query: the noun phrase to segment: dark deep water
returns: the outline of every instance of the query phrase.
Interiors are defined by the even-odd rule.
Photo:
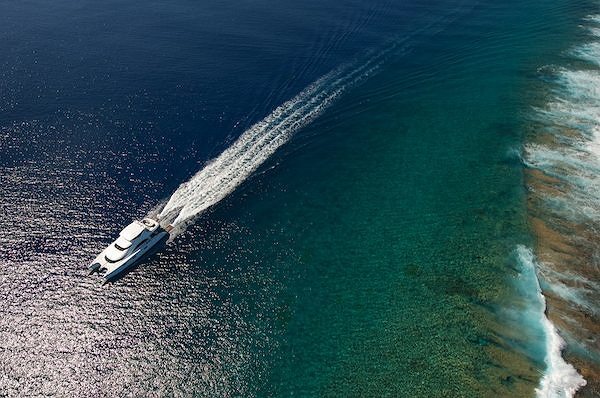
[[[519,2],[455,1],[204,1],[0,1],[0,326],[0,396],[454,396],[533,396],[546,367],[543,329],[530,307],[515,248],[530,244],[521,166],[517,155],[530,98],[528,84],[547,57],[561,50],[573,23],[591,7],[586,1],[575,6],[564,0]],[[129,220],[144,216],[252,126],[326,74],[344,65],[354,71],[373,54],[383,54],[380,65],[361,81],[346,86],[312,123],[296,128],[290,139],[229,195],[201,215],[159,255],[114,284],[101,287],[97,278],[85,276],[85,267]]]

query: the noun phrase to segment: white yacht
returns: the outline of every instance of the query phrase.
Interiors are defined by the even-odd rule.
[[[88,268],[90,274],[97,272],[103,276],[105,283],[114,279],[125,270],[137,264],[146,257],[157,251],[167,240],[172,227],[170,225],[163,229],[157,221],[149,218],[145,218],[141,221],[135,221],[126,227],[120,232],[119,237],[98,255]]]

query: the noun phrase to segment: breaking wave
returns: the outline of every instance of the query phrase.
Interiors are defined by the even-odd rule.
[[[545,359],[546,369],[535,394],[540,398],[553,398],[572,397],[578,389],[586,384],[584,378],[578,373],[574,367],[563,359],[561,352],[565,345],[556,328],[546,316],[546,302],[536,274],[536,263],[532,250],[520,245],[517,249],[518,258],[521,269],[519,282],[524,290],[529,292],[527,298],[530,302],[531,310],[527,313],[536,318],[535,322],[539,323],[544,334],[546,355]]]

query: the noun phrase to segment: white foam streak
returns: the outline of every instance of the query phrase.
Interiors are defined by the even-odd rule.
[[[545,360],[546,370],[536,391],[536,395],[540,398],[562,398],[573,397],[577,390],[587,384],[585,380],[576,370],[572,365],[567,363],[563,358],[561,354],[565,344],[554,326],[545,315],[546,307],[545,297],[543,296],[536,273],[536,264],[534,256],[530,249],[523,246],[518,246],[517,252],[521,268],[521,278],[523,282],[533,284],[530,288],[536,291],[536,301],[530,304],[535,307],[538,319],[544,331],[545,336],[546,354]]]

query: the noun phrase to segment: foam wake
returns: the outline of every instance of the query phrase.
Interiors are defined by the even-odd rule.
[[[564,360],[561,353],[565,343],[558,333],[555,327],[545,315],[546,303],[536,273],[536,264],[534,256],[530,249],[520,245],[517,249],[518,258],[521,267],[520,282],[524,288],[536,294],[529,294],[531,313],[538,318],[534,321],[539,323],[545,336],[545,347],[546,355],[545,360],[546,370],[535,393],[540,398],[555,398],[572,397],[578,389],[587,383],[573,366]]]
[[[326,109],[348,88],[365,78],[379,66],[382,59],[381,55],[373,57],[359,67],[342,67],[327,74],[306,88],[295,97],[276,108],[271,114],[245,131],[235,142],[216,158],[210,161],[195,175],[176,190],[158,214],[159,220],[163,223],[169,223],[177,228],[220,201],[228,195],[245,180],[297,131],[312,121]]]
[[[466,5],[460,4],[453,12],[436,18],[405,36],[392,39],[379,50],[366,53],[361,59],[331,71],[310,85],[293,98],[278,107],[270,114],[247,130],[228,148],[216,158],[210,161],[188,181],[182,184],[165,203],[158,206],[150,212],[149,216],[158,218],[162,225],[170,224],[174,226],[172,237],[184,230],[191,220],[229,195],[273,154],[276,150],[287,142],[293,134],[311,122],[320,115],[351,87],[365,79],[376,71],[391,54],[401,53],[409,49],[409,40],[420,34],[434,35],[440,32],[466,9]]]
[[[163,225],[170,224],[174,226],[172,238],[181,232],[191,220],[229,195],[274,153],[280,147],[288,141],[294,133],[308,124],[320,115],[340,97],[346,90],[365,79],[377,70],[392,52],[397,53],[408,49],[407,43],[410,38],[424,30],[432,28],[433,23],[402,39],[393,41],[381,51],[368,53],[362,60],[338,68],[325,75],[310,85],[293,98],[278,107],[262,120],[249,128],[229,147],[216,158],[210,161],[188,181],[179,186],[166,203],[152,210],[149,215],[158,218]],[[431,33],[437,33],[440,28]],[[440,20],[447,21],[447,17]]]

